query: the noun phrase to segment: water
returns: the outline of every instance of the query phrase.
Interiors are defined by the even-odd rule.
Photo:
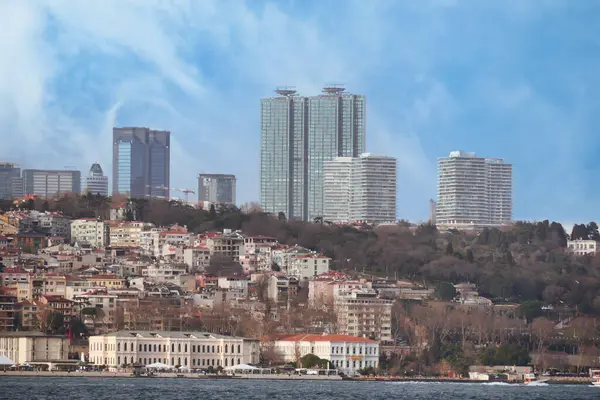
[[[16,377],[0,376],[0,400],[180,400],[237,400],[280,399],[285,400],[300,399],[305,400],[352,399],[387,400],[392,399],[423,400],[427,399],[444,400],[458,399],[487,400],[545,400],[566,399],[571,400],[600,399],[600,389],[584,385],[554,385],[531,387],[520,385],[500,385],[465,383],[437,383],[381,382],[313,381],[260,381],[256,380],[174,379],[143,378],[129,379],[122,378],[60,377]]]

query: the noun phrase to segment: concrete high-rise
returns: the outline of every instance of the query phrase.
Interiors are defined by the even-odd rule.
[[[336,157],[356,157],[365,151],[365,125],[366,101],[364,96],[346,93],[344,89],[339,87],[325,87],[321,95],[309,97],[296,96],[296,90],[282,89],[275,91],[280,96],[261,99],[261,170],[260,199],[261,205],[266,212],[276,213],[283,212],[290,219],[310,220],[323,215],[323,163]]]
[[[357,157],[338,157],[324,163],[324,219],[333,222],[353,222],[358,221],[370,223],[392,222],[396,220],[397,204],[397,161],[394,157],[380,156],[369,153],[364,153]]]
[[[512,165],[504,163],[504,159],[494,158],[482,158],[471,152],[452,151],[448,157],[438,158],[438,196],[435,219],[438,226],[460,228],[475,228],[481,226],[495,226],[510,222],[512,218]]]
[[[47,170],[25,169],[23,172],[23,179],[24,193],[34,195],[41,197],[47,197],[71,193],[79,194],[81,191],[81,172],[76,170]]]
[[[121,194],[131,197],[139,197],[154,196],[169,197],[170,175],[170,132],[153,130],[139,127],[128,127],[124,128],[113,128],[113,169],[112,173],[113,187],[112,191],[113,195]]]
[[[108,196],[108,177],[104,175],[103,171],[101,167],[98,163],[93,163],[89,171],[88,175],[85,180],[85,188],[84,192],[90,194],[95,195]]]
[[[23,197],[23,182],[21,176],[21,170],[16,164],[7,162],[0,162],[0,199],[10,199]]]
[[[236,179],[235,175],[227,174],[198,174],[198,202],[205,202],[227,204],[231,204],[235,205],[236,201]]]

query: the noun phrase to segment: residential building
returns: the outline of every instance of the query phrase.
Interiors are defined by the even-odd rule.
[[[396,184],[397,170],[396,159],[392,157],[380,156],[369,153],[364,153],[357,157],[337,157],[324,163],[324,180],[323,184],[324,200],[323,219],[332,222],[359,222],[376,223],[396,221],[396,199],[397,195]]]
[[[39,311],[46,311],[57,312],[63,315],[65,321],[69,321],[75,314],[73,301],[67,299],[62,296],[57,296],[45,295],[41,296],[36,304]]]
[[[70,348],[69,340],[66,336],[56,335],[50,335],[40,332],[30,332],[18,331],[16,332],[0,332],[0,355],[7,357],[17,364],[23,365],[29,363],[38,363],[63,360],[67,360]]]
[[[0,331],[10,331],[14,329],[15,325],[15,317],[18,311],[17,297],[11,294],[7,294],[4,288],[0,287]],[[2,354],[0,351],[0,355]]]
[[[104,222],[99,220],[88,218],[81,218],[83,219],[78,219],[71,222],[71,242],[73,243],[88,244],[94,248],[104,248],[107,243],[106,226]]]
[[[229,229],[225,229],[222,234],[215,234],[211,235],[206,238],[206,246],[210,251],[212,256],[216,255],[219,256],[223,256],[231,258],[235,261],[239,261],[239,257],[244,255],[244,236],[239,232],[233,232]]]
[[[84,323],[90,331],[98,334],[108,332],[115,329],[117,304],[118,295],[114,294],[110,294],[105,288],[100,290],[94,290],[74,296],[73,300],[78,306],[82,310],[81,317]]]
[[[322,359],[329,360],[333,369],[337,369],[347,375],[354,375],[361,369],[370,367],[377,368],[379,364],[379,346],[378,342],[367,338],[337,334],[325,334],[321,335],[311,334],[300,334],[296,335],[278,335],[264,344],[272,345],[274,353],[279,357],[281,362],[296,362],[301,369],[301,358],[307,355],[312,354]]]
[[[4,162],[0,162],[0,199],[11,199],[23,197],[23,182],[21,176],[21,169],[14,163]]]
[[[262,208],[267,212],[277,214],[281,212],[291,219],[310,220],[323,215],[323,163],[335,157],[356,157],[365,151],[365,124],[366,104],[364,96],[346,93],[342,87],[325,87],[321,95],[309,97],[297,96],[296,91],[288,88],[276,90],[277,97],[265,98],[261,100],[261,149],[260,200]]]
[[[339,333],[348,335],[366,337],[376,340],[383,344],[393,344],[391,332],[391,313],[393,300],[379,298],[376,291],[368,289],[361,289],[357,290],[353,289],[347,290],[343,289],[334,294],[334,307],[337,317],[337,326]]]
[[[259,342],[255,340],[203,332],[141,331],[119,331],[99,336],[90,336],[89,341],[89,360],[95,364],[116,367],[138,363],[144,365],[159,362],[175,367],[193,368],[224,367],[242,364],[257,364],[259,360]]]
[[[141,222],[122,222],[120,223],[111,221],[108,228],[109,232],[108,236],[109,238],[109,245],[112,247],[127,247],[136,248],[140,246],[140,241],[141,233],[146,230],[151,228],[152,224]]]
[[[168,198],[170,182],[170,132],[153,130],[140,127],[126,127],[124,128],[113,128],[113,169],[112,173],[113,195],[119,194],[134,197],[159,196]]]
[[[103,171],[99,163],[94,163],[91,167],[85,181],[85,193],[93,195],[108,196],[108,177],[104,175]]]
[[[598,244],[595,240],[579,239],[574,240],[567,240],[567,248],[568,252],[580,256],[589,254],[593,255],[598,252]]]
[[[208,202],[214,204],[236,204],[236,179],[235,175],[227,174],[198,174],[198,202]]]
[[[51,197],[57,195],[61,195],[69,193],[81,193],[81,172],[76,170],[51,170],[25,169],[23,172],[23,177],[24,193],[34,195],[41,197]]]
[[[37,216],[38,226],[45,232],[47,232],[50,236],[57,237],[70,238],[71,232],[71,219],[61,213],[57,212],[46,212],[42,213]]]
[[[25,300],[18,304],[19,309],[20,321],[20,330],[25,330],[30,331],[34,330],[39,326],[38,311],[38,307],[35,303],[28,300]]]
[[[497,226],[508,223],[512,220],[512,165],[499,158],[478,158],[474,152],[452,151],[449,156],[438,159],[438,197],[435,209],[435,218],[437,226],[449,228],[473,228],[489,226]]]
[[[177,285],[181,285],[181,276],[186,275],[187,271],[187,265],[181,264],[159,263],[161,264],[151,265],[142,271],[142,276],[146,277],[157,283],[164,283],[169,282]]]
[[[291,265],[287,270],[288,275],[295,277],[299,280],[304,280],[312,278],[325,273],[329,272],[329,268],[331,259],[330,258],[320,254],[310,254],[308,255],[302,255],[298,256],[292,261]]]
[[[209,265],[210,261],[210,251],[208,248],[201,246],[197,246],[193,247],[186,247],[183,252],[184,256],[184,261],[190,271],[196,271],[201,272],[205,270]]]

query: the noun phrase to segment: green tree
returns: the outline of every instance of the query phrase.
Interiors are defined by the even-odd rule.
[[[322,359],[317,356],[313,354],[307,354],[300,359],[300,364],[302,368],[312,368],[316,367],[321,368],[328,368],[330,364],[328,360]]]
[[[520,305],[519,310],[520,315],[524,318],[529,322],[534,321],[532,320],[543,315],[542,304],[538,301],[525,301]]]
[[[215,220],[217,217],[216,209],[214,204],[211,204],[210,206],[209,213],[209,217],[211,220]]]
[[[439,300],[446,301],[450,301],[456,297],[457,293],[456,288],[451,283],[445,282],[441,282],[436,285],[435,291],[435,295]]]

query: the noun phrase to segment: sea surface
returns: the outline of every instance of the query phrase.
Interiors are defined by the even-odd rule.
[[[600,388],[583,385],[559,385],[533,386],[498,384],[456,383],[362,382],[340,381],[271,381],[214,379],[105,378],[79,377],[20,377],[0,376],[0,400],[110,400],[118,399],[135,400],[197,400],[312,399],[324,400],[333,399],[366,399],[370,400],[385,399],[429,399],[444,400],[457,399],[507,400],[600,399]]]

